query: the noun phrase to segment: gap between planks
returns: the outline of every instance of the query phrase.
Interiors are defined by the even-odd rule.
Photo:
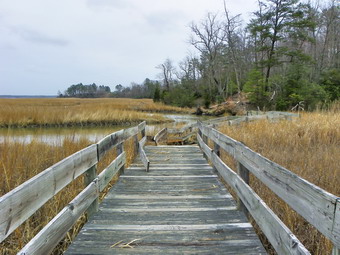
[[[238,223],[216,224],[205,224],[191,225],[193,224],[187,225],[132,225],[110,225],[92,224],[84,227],[87,231],[92,229],[97,230],[116,230],[133,231],[137,230],[138,231],[175,231],[198,230],[210,230],[225,229],[223,230],[238,228],[253,228],[250,223],[246,222],[247,223]]]
[[[233,197],[229,194],[221,195],[188,195],[180,196],[182,195],[177,196],[165,195],[124,195],[112,194],[112,196],[109,192],[106,197],[112,199],[136,199],[145,200],[149,199],[158,200],[165,200],[178,199],[182,200],[189,199],[210,199],[231,198]]]
[[[177,179],[189,179],[206,178],[216,178],[219,176],[215,175],[189,175],[177,176],[179,175],[173,176],[160,176],[156,175],[144,176],[127,176],[123,175],[119,177],[123,179],[135,178],[136,179],[172,179],[170,178]]]
[[[163,208],[122,208],[121,209],[115,208],[104,208],[100,209],[100,211],[105,212],[128,212],[126,213],[133,212],[199,212],[218,211],[228,211],[237,210],[237,206],[228,206],[230,207],[226,207],[206,208]]]

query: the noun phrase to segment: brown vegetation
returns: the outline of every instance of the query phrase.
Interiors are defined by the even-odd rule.
[[[94,99],[58,98],[52,98],[48,99],[0,99],[0,127],[9,127],[64,126],[78,126],[101,125],[119,125],[139,123],[145,120],[149,123],[159,123],[168,121],[160,113],[189,113],[188,109],[179,108],[158,103],[154,103],[151,99],[112,99],[108,98]]]
[[[273,161],[285,167],[303,178],[337,196],[340,196],[340,169],[339,165],[340,151],[340,111],[334,112],[302,113],[299,119],[291,121],[281,121],[273,123],[264,120],[250,123],[245,123],[239,126],[225,126],[220,129],[222,132],[243,143],[255,151],[263,155]],[[331,242],[295,212],[285,203],[253,176],[251,176],[250,185],[293,232],[312,254],[330,254],[332,246]],[[227,163],[235,169],[235,163],[223,153],[223,158]]]
[[[75,141],[71,139],[65,139],[61,145],[51,145],[34,141],[28,144],[15,142],[11,142],[7,140],[3,143],[0,143],[0,197],[16,187],[62,159],[83,148],[90,144],[86,139]],[[0,244],[0,254],[6,255],[15,254],[27,243],[58,213],[77,195],[84,189],[84,181],[82,175],[66,187],[43,206],[7,238]],[[53,254],[61,254],[76,235],[87,219],[84,214],[55,249]],[[101,172],[116,156],[115,150],[111,150],[98,164],[97,173]],[[130,164],[134,156],[133,144],[133,140],[131,138],[125,142],[124,147],[127,154],[127,163]],[[114,178],[109,186],[111,186],[116,180]],[[101,194],[99,198],[103,198],[104,194]]]

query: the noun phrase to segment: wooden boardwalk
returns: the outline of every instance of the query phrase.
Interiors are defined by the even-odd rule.
[[[198,146],[146,146],[145,151],[150,161],[150,171],[146,173],[141,161],[137,160],[124,172],[99,206],[99,210],[88,222],[83,228],[65,254],[198,254],[266,254],[265,250],[244,214],[236,208],[236,203],[221,182],[211,166],[207,162]]]

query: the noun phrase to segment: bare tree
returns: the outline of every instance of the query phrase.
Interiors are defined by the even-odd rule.
[[[240,56],[242,52],[240,49],[239,44],[242,42],[238,34],[240,34],[240,29],[241,25],[240,14],[239,14],[235,16],[231,16],[228,11],[226,6],[226,2],[224,0],[224,11],[226,20],[223,24],[223,28],[225,35],[225,40],[227,49],[228,57],[230,58],[237,86],[238,95],[240,95],[241,89],[241,80],[240,82],[241,74],[241,69]]]
[[[211,95],[213,86],[216,86],[218,91],[219,95],[225,98],[225,85],[222,79],[221,74],[221,68],[224,68],[220,58],[223,47],[223,43],[225,39],[225,34],[222,28],[222,24],[217,19],[217,14],[208,13],[207,17],[199,25],[192,23],[190,27],[192,32],[190,43],[201,53],[201,57],[205,57],[207,60],[207,73],[209,85],[209,90]]]
[[[161,64],[156,67],[157,68],[161,70],[162,72],[160,76],[163,80],[165,88],[169,91],[174,81],[173,78],[175,71],[176,70],[171,59],[167,58],[164,63]]]
[[[198,58],[191,55],[186,57],[184,60],[179,63],[179,71],[177,74],[177,76],[184,84],[192,86],[192,87],[195,91],[195,93],[199,94],[199,79],[202,77],[200,68],[200,63]]]

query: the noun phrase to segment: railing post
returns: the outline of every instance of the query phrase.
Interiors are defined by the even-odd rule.
[[[202,133],[202,137],[201,135],[203,141],[207,146],[208,144],[208,137]],[[203,154],[205,159],[208,161],[209,159],[207,155]]]
[[[134,143],[133,141],[134,147],[134,154],[137,155],[138,153],[138,149],[139,145],[138,140],[138,134],[137,134],[133,136],[133,139]]]
[[[202,137],[202,133],[200,129],[198,127],[198,131],[197,131],[200,137]]]
[[[141,131],[142,138],[145,137],[146,133],[146,127],[144,127]]]
[[[214,151],[216,155],[220,157],[220,146],[216,143],[214,141],[214,147],[213,151]]]
[[[220,146],[215,142],[214,141],[214,146],[213,151],[219,158],[220,156]],[[213,164],[213,168],[215,172],[218,172],[215,166]]]
[[[240,163],[238,161],[237,165],[237,169],[238,175],[242,178],[245,183],[249,185],[249,170]],[[243,202],[242,202],[240,198],[237,199],[238,209],[244,212],[247,217],[249,216],[249,213],[246,207]]]
[[[331,255],[340,255],[340,249],[335,246],[334,246],[332,250],[332,251]]]
[[[123,153],[124,149],[124,142],[123,142],[119,144],[118,144],[116,148],[117,156],[117,157],[121,154]],[[125,164],[124,164],[119,171],[119,175],[120,174],[124,173],[125,168]]]
[[[96,174],[97,165],[94,165],[86,171],[84,177],[84,181],[85,187],[89,185],[96,177],[97,179],[97,172]],[[98,197],[97,197],[88,208],[86,212],[87,213],[87,217],[89,218],[95,213],[98,211],[99,199]]]

